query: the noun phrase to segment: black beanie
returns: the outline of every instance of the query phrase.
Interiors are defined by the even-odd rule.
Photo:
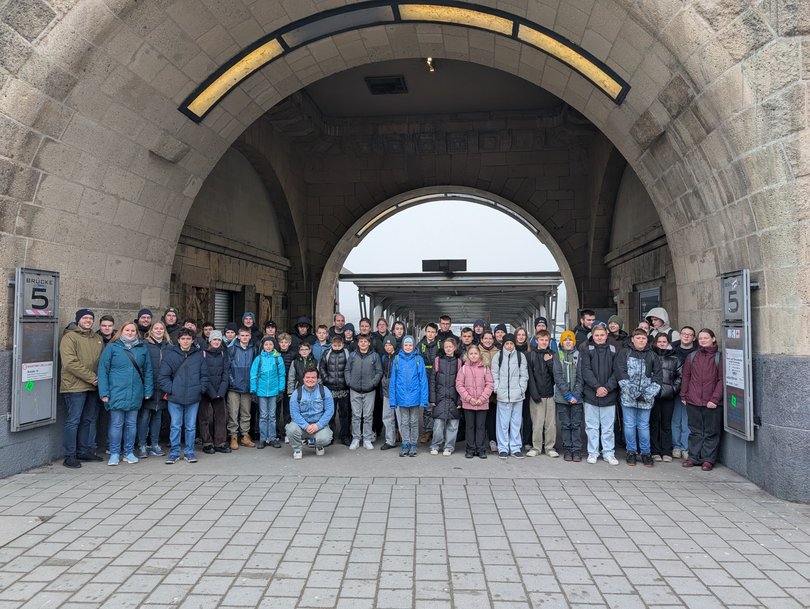
[[[95,319],[95,315],[93,311],[84,307],[83,309],[79,309],[76,313],[75,318],[77,324],[81,318],[88,315]]]
[[[237,333],[238,329],[237,324],[234,322],[228,322],[225,327],[225,331],[231,330]]]

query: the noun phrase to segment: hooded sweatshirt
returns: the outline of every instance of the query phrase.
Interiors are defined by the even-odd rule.
[[[670,343],[671,343],[680,339],[680,334],[670,326],[670,320],[667,311],[662,307],[655,307],[650,310],[645,317],[651,326],[651,330],[650,334],[651,340],[650,342],[654,342],[653,338],[659,334],[667,334]],[[662,320],[663,324],[661,327],[657,328],[653,325],[651,319],[653,316]]]

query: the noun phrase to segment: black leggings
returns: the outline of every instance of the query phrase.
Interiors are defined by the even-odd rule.
[[[655,400],[650,416],[650,427],[651,455],[671,455],[673,449],[672,434],[672,419],[674,408],[674,399],[665,399],[659,398]]]
[[[489,411],[479,410],[464,410],[465,432],[465,438],[466,442],[465,449],[467,454],[472,454],[477,455],[486,452],[487,435],[485,429],[487,417]]]

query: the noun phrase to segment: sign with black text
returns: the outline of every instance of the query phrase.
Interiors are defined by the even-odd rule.
[[[749,270],[745,269],[721,275],[721,300],[723,317],[721,339],[722,343],[724,391],[724,427],[727,432],[749,441],[754,440],[753,401],[751,349],[750,295],[751,287]]]

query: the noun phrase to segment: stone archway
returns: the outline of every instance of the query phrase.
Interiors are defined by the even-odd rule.
[[[534,232],[540,242],[548,248],[559,268],[566,288],[569,318],[575,319],[577,314],[578,292],[571,268],[560,246],[544,226],[519,206],[497,195],[473,188],[454,186],[440,186],[423,188],[402,193],[383,201],[370,210],[352,224],[342,237],[325,264],[319,284],[315,306],[316,319],[331,319],[334,309],[334,296],[338,283],[338,277],[349,254],[374,227],[387,220],[405,209],[430,202],[445,200],[463,201],[469,203],[494,207],[500,211],[515,218]]]

